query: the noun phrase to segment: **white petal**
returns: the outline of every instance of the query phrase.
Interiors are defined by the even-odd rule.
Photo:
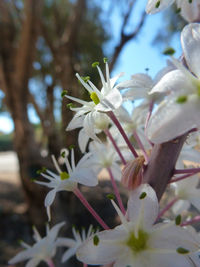
[[[48,238],[49,238],[53,241],[51,242],[55,241],[55,240],[57,236],[59,231],[60,231],[61,227],[63,227],[65,224],[65,222],[60,222],[62,223],[59,223],[52,227],[48,234]]]
[[[156,92],[170,94],[168,93],[178,92],[180,96],[181,95],[188,94],[188,92],[191,93],[196,91],[196,87],[193,84],[191,79],[191,75],[187,76],[180,70],[174,70],[169,72],[165,75],[161,79],[153,88],[150,93],[151,94]]]
[[[92,169],[88,168],[81,168],[81,169],[74,172],[72,176],[73,179],[79,183],[87,186],[96,186],[98,183],[97,175],[96,174]]]
[[[38,265],[41,260],[37,258],[34,258],[30,260],[30,262],[29,260],[25,266],[26,267],[34,267],[38,266]]]
[[[189,201],[185,200],[179,200],[173,205],[172,210],[175,215],[178,215],[184,211],[187,211],[189,209],[190,205]]]
[[[9,264],[13,264],[29,259],[32,255],[31,249],[33,249],[31,248],[29,249],[28,249],[18,253],[17,255],[10,260],[9,259]]]
[[[184,27],[184,28],[181,34],[181,41],[184,54],[185,57],[188,65],[190,69],[196,76],[200,78],[200,68],[199,64],[200,56],[200,25],[196,23],[191,23]]]
[[[101,264],[107,264],[112,262],[116,259],[121,255],[122,255],[124,247],[120,242],[121,241],[126,239],[126,232],[122,226],[118,227],[117,227],[113,230],[109,230],[101,232],[97,234],[95,234],[99,237],[99,241],[98,245],[94,245],[93,240],[93,236],[83,243],[77,250],[77,257],[79,260],[88,264],[92,264],[96,265]]]
[[[79,117],[73,117],[71,121],[69,123],[66,129],[66,131],[70,131],[73,130],[77,128],[79,128],[83,126],[83,121],[85,116],[81,116]]]
[[[79,147],[82,153],[85,153],[86,147],[89,140],[89,136],[86,134],[84,129],[82,129],[79,131],[78,140]]]
[[[146,184],[143,184],[131,192],[128,202],[128,206],[127,211],[128,219],[136,223],[140,227],[144,229],[147,229],[151,227],[155,221],[157,217],[158,213],[158,202],[155,191],[153,189],[150,185]],[[140,195],[144,192],[146,193],[146,197],[144,199],[140,199]]]
[[[152,116],[149,122],[147,129],[147,134],[150,140],[154,143],[161,143],[166,142],[175,138],[187,132],[193,128],[199,127],[200,123],[200,113],[199,102],[198,100],[190,101],[189,100],[185,103],[181,104],[177,103],[172,99],[171,100],[165,99],[158,107],[158,108]]]
[[[75,248],[71,248],[69,249],[63,254],[62,259],[62,263],[66,262],[68,260],[74,255],[76,254],[76,250],[78,249]]]
[[[146,12],[150,14],[153,14],[158,12],[166,8],[174,2],[174,0],[168,0],[160,1],[160,5],[159,6],[157,9],[156,6],[157,2],[159,2],[158,0],[149,0],[146,7]]]
[[[188,3],[190,2],[188,1],[177,0],[177,7],[180,8],[181,8],[181,14],[184,18],[185,19],[189,22],[196,21],[194,20],[198,19],[199,11],[198,4],[198,0],[193,0],[192,3]]]
[[[47,195],[46,196],[45,201],[44,205],[45,203],[45,207],[51,206],[51,205],[53,202],[54,201],[57,190],[56,189],[52,189],[54,190],[49,191]]]
[[[92,113],[88,113],[85,117],[83,125],[85,132],[89,137],[98,142],[101,142],[99,138],[96,135],[94,129],[94,120],[93,115]]]
[[[76,241],[74,239],[68,238],[59,238],[56,240],[56,244],[57,246],[61,246],[70,247],[68,248],[73,247],[76,245]]]

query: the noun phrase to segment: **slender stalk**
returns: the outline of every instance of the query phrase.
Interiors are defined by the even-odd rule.
[[[133,156],[137,158],[138,156],[137,152],[136,151],[132,145],[126,134],[123,129],[117,118],[113,112],[111,111],[106,114],[109,116],[116,126],[124,139],[127,145],[131,151],[133,155]]]
[[[47,265],[50,267],[55,267],[55,265],[52,260],[53,259],[50,259],[46,260]]]
[[[120,157],[123,164],[126,165],[126,161],[123,156],[118,146],[117,145],[117,144],[111,134],[109,130],[110,129],[105,129],[104,132],[108,137],[112,143],[119,156]]]
[[[187,174],[185,173],[195,174],[199,172],[200,172],[200,168],[189,168],[185,169],[181,169],[177,170],[177,169],[174,170],[174,174]]]
[[[117,200],[122,213],[125,215],[126,213],[126,211],[122,202],[122,201],[119,191],[117,187],[116,182],[113,176],[112,172],[110,168],[107,168],[108,172],[109,172],[110,178],[114,191],[115,195]]]
[[[176,196],[173,200],[172,198],[172,201],[169,202],[164,209],[160,211],[157,217],[156,221],[158,221],[164,214],[164,213],[170,209],[178,199]]]
[[[138,135],[136,131],[134,131],[133,135],[136,140],[138,144],[140,149],[142,150],[142,151],[146,162],[147,164],[149,159],[145,149],[141,141],[139,136]]]
[[[154,102],[152,100],[149,105],[149,109],[145,123],[145,131],[146,131],[148,124],[149,121],[152,114],[153,106],[154,106]]]
[[[83,263],[83,267],[87,267],[88,265],[85,263]]]
[[[194,173],[191,173],[184,175],[173,179],[169,181],[169,185],[171,183],[177,182],[190,177],[194,175]]]
[[[200,222],[200,215],[199,215],[197,216],[196,216],[192,219],[188,221],[186,221],[182,223],[181,222],[181,226],[185,226],[197,223],[198,222]]]
[[[85,198],[78,188],[77,188],[73,191],[74,193],[77,197],[88,210],[98,222],[102,227],[103,229],[108,230],[110,229],[106,224],[100,217],[96,212],[91,206]]]

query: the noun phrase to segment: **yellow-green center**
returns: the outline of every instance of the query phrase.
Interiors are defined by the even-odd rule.
[[[60,179],[62,180],[69,179],[70,176],[69,175],[67,172],[61,172],[60,175]]]
[[[137,238],[134,233],[135,232],[131,232],[129,238],[126,242],[126,245],[131,249],[133,253],[136,253],[140,251],[145,250],[147,248],[148,234],[145,232],[141,230],[139,230]]]
[[[96,105],[100,103],[100,102],[99,98],[95,92],[92,92],[90,95],[90,97],[92,100]]]

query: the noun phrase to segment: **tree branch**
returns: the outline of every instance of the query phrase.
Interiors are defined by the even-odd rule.
[[[115,65],[117,61],[117,58],[118,60],[120,54],[126,43],[132,39],[134,39],[138,34],[142,28],[144,24],[146,17],[146,12],[142,12],[144,13],[142,14],[139,22],[137,26],[132,33],[129,34],[125,34],[125,28],[127,24],[129,16],[130,16],[130,12],[128,12],[124,18],[124,19],[121,30],[121,38],[118,45],[115,47],[114,52],[109,67],[111,72]]]

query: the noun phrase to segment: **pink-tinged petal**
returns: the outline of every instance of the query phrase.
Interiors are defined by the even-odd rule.
[[[200,110],[199,103],[198,99],[192,99],[184,103],[180,104],[181,103],[176,103],[176,99],[166,99],[160,104],[155,112],[152,116],[149,122],[147,129],[147,134],[149,139],[154,143],[161,143],[166,142],[175,138],[187,132],[193,128],[199,127],[200,123]]]
[[[146,7],[146,12],[149,14],[153,14],[165,9],[175,1],[173,0],[160,0],[162,1],[156,0],[149,0]],[[159,7],[156,7],[158,2],[160,2],[160,3]]]
[[[183,50],[184,56],[186,60],[190,70],[199,78],[200,78],[200,68],[199,64],[200,56],[200,25],[197,23],[191,23],[184,27],[181,34],[181,42]]]
[[[142,184],[136,189],[131,192],[128,202],[127,215],[129,220],[136,224],[142,229],[147,229],[151,228],[157,218],[159,206],[155,191],[153,189],[150,185],[146,184]],[[141,195],[145,193],[146,195],[145,197],[141,199]]]
[[[46,196],[44,204],[45,204],[45,207],[51,206],[51,205],[53,202],[55,198],[57,190],[56,189],[52,189],[54,190],[49,191],[47,195]]]
[[[113,230],[104,231],[97,234],[99,241],[97,245],[94,245],[94,241],[93,239],[95,235],[90,238],[83,243],[77,250],[77,258],[84,263],[97,265],[102,264],[107,264],[112,262],[123,254],[125,247],[122,242],[127,238],[127,233],[123,226],[118,226],[120,227],[117,227]]]

